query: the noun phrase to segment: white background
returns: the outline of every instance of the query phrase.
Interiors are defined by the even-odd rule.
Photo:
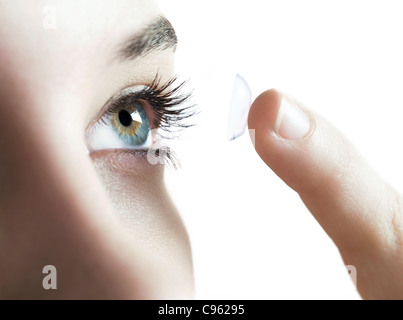
[[[235,73],[240,73],[248,80],[255,96],[270,88],[275,87],[293,96],[332,122],[354,143],[376,170],[399,189],[403,191],[403,125],[403,97],[401,93],[403,86],[403,5],[401,1],[340,0],[336,1],[202,0],[160,0],[161,8],[175,26],[180,42],[177,57],[177,71],[182,77],[191,79],[189,87],[195,87],[195,99],[203,113],[197,118],[198,126],[188,132],[176,148],[182,160],[182,170],[168,173],[167,182],[188,229],[192,242],[198,298],[221,299],[351,299],[360,298],[349,278],[336,247],[303,205],[297,194],[288,188],[257,156],[247,135],[232,143],[226,141],[227,112]]]

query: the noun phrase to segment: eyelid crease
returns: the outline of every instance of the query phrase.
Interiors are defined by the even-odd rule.
[[[123,89],[117,94],[110,99],[108,101],[102,109],[101,114],[97,121],[103,121],[105,116],[111,113],[121,111],[123,108],[122,104],[125,103],[126,106],[132,102],[138,102],[139,98],[139,93],[145,89],[145,85],[135,85]]]
[[[86,132],[90,131],[107,113],[111,108],[113,105],[115,101],[124,97],[124,94],[122,94],[124,91],[132,89],[130,88],[140,87],[144,87],[144,85],[137,84],[139,85],[133,85],[127,86],[121,89],[119,89],[119,92],[115,94],[106,101],[97,116],[91,121],[87,127]]]

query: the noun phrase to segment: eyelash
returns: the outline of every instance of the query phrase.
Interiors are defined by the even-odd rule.
[[[151,129],[161,129],[165,134],[159,133],[159,137],[163,139],[172,139],[176,137],[185,129],[195,125],[187,121],[197,114],[196,105],[191,103],[193,92],[184,92],[184,88],[188,81],[177,84],[179,78],[176,76],[161,85],[161,80],[158,73],[153,81],[147,85],[141,90],[136,92],[131,92],[112,101],[106,110],[97,122],[106,125],[109,118],[115,113],[119,112],[129,104],[135,102],[139,102],[144,101],[151,106],[151,111],[153,116],[152,123],[150,122]],[[163,152],[159,149],[154,150],[166,166],[176,168],[180,167],[178,158],[172,149],[169,148]],[[123,151],[136,156],[140,156],[146,160],[148,150],[127,149]],[[148,106],[144,109],[149,109]]]

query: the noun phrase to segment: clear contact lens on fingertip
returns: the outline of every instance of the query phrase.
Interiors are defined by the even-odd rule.
[[[227,137],[230,142],[237,139],[243,135],[247,128],[247,123],[249,111],[252,103],[252,92],[247,82],[241,75],[237,74],[234,81],[229,109],[228,122]]]

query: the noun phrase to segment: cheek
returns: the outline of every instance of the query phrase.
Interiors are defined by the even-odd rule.
[[[188,236],[182,221],[165,188],[164,180],[163,167],[151,165],[144,160],[138,160],[132,155],[112,151],[92,155],[94,166],[101,179],[113,206],[122,223],[122,227],[129,231],[135,242],[147,247],[147,249],[166,262],[180,264],[181,269],[186,268],[191,272],[191,254]]]

